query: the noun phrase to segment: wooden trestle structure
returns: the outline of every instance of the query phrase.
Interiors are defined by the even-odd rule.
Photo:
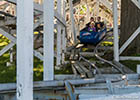
[[[68,0],[28,0],[4,0],[0,2],[0,34],[7,37],[11,42],[0,51],[0,57],[15,45],[17,46],[17,83],[0,84],[0,100],[102,100],[140,100],[140,73],[135,73],[123,65],[119,63],[120,58],[119,56],[123,51],[138,34],[140,31],[140,29],[136,30],[134,36],[130,37],[130,41],[125,43],[119,51],[118,38],[118,25],[120,18],[119,14],[121,10],[120,7],[120,1],[114,0],[74,0],[76,1]],[[114,38],[114,62],[107,61],[99,57],[97,51],[91,53],[87,52],[80,52],[74,47],[77,47],[77,34],[79,34],[79,30],[88,22],[91,16],[101,16],[107,23],[105,24],[114,24],[113,28]],[[71,62],[74,75],[54,75],[54,57],[56,57],[56,66],[66,63],[65,60],[65,54],[68,54],[72,58]],[[39,82],[33,82],[33,55],[43,61],[44,70],[43,75],[43,81]],[[98,59],[111,65],[111,68],[107,68],[103,69],[96,67],[94,62],[90,62],[83,57],[83,55],[96,56]],[[136,4],[136,6],[140,8],[140,3],[136,0],[132,0],[132,3]],[[86,10],[81,13],[82,5],[86,6]],[[79,60],[76,55],[82,55]],[[39,34],[35,36],[34,32],[38,32]],[[54,45],[56,45],[56,52],[54,49]],[[12,62],[12,53],[11,55],[10,60]],[[113,73],[109,74],[111,70]],[[96,47],[93,49],[97,49]]]

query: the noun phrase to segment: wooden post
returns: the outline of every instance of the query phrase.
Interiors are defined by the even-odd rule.
[[[140,74],[140,65],[137,65],[137,73]]]
[[[10,63],[14,62],[13,61],[13,48],[11,48],[10,51]]]
[[[70,13],[71,24],[71,28],[74,42],[75,44],[77,42],[76,31],[74,19],[73,10],[73,5],[72,0],[69,0]]]
[[[17,100],[33,100],[33,0],[17,0]]]
[[[67,42],[66,37],[66,29],[67,28],[63,27],[62,38],[62,63],[64,63],[65,59],[66,45],[66,40]],[[62,0],[62,10],[63,8],[62,13],[63,18],[67,17],[66,16],[66,1],[64,0]]]
[[[99,14],[99,10],[100,6],[99,8],[100,4],[99,0],[96,0],[96,15],[98,18]]]
[[[86,22],[88,23],[90,19],[90,13],[89,4],[88,6],[87,0],[85,2],[85,4],[87,9],[86,13],[87,11],[86,18]]]
[[[114,31],[113,29],[114,37],[114,59],[115,61],[119,61],[119,45],[118,32],[118,15],[117,2],[118,4],[117,0],[113,0],[113,10],[114,24]]]
[[[43,73],[44,78],[43,76],[44,81],[51,80],[55,79],[54,78],[54,21],[53,23],[54,19],[54,0],[44,0],[44,41],[43,39],[44,43],[44,64],[43,62],[44,66],[44,75]]]
[[[56,64],[57,66],[61,64],[61,55],[62,50],[61,47],[62,49],[61,45],[62,47],[61,42],[61,35],[62,27],[60,22],[58,20],[57,22],[57,59]],[[61,16],[61,0],[57,0],[57,11]]]

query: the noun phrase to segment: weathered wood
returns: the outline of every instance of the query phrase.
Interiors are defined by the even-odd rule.
[[[62,44],[61,46],[62,39],[62,35],[61,37],[62,33],[62,26],[60,22],[58,20],[57,22],[57,52],[56,65],[58,65],[56,66],[61,65],[62,55],[61,57],[62,49]],[[61,10],[62,12],[61,7],[61,0],[57,0],[57,11],[61,16]]]
[[[86,77],[86,74],[80,66],[79,68],[79,66],[76,62],[74,65],[77,70],[81,76],[82,77]]]
[[[88,100],[86,99],[93,100],[118,100],[116,99],[125,100],[130,100],[128,99],[134,100],[132,99],[137,100],[139,100],[140,99],[139,94],[140,96],[140,92],[136,92],[132,93],[127,93],[123,94],[111,95],[104,94],[100,95],[86,94],[80,94],[79,96],[79,100]]]
[[[74,93],[74,89],[70,82],[66,81],[65,83],[65,87],[67,91],[70,98],[70,100],[76,100],[76,95]]]
[[[62,62],[64,65],[65,59],[65,55],[67,42],[66,33],[66,28],[64,26],[62,29]],[[62,15],[65,20],[66,18],[66,1],[64,0],[62,0]]]
[[[44,73],[43,75],[44,81],[49,80],[53,80],[54,78],[54,21],[53,23],[54,19],[54,1],[50,0],[44,0],[44,35],[43,42],[44,46],[43,44],[44,48],[44,63],[43,61],[44,69]]]
[[[33,100],[33,0],[18,0],[17,3],[17,86],[17,100]],[[15,38],[14,41],[16,40]]]
[[[61,65],[61,61],[62,59],[61,55],[62,51],[62,48],[61,45],[62,47],[61,43],[62,41],[61,40],[62,38],[61,37],[62,27],[58,21],[57,23],[57,58],[56,63],[57,67],[59,65]]]
[[[55,10],[54,11],[54,16],[65,26],[66,26],[66,22],[64,18]],[[34,9],[40,12],[43,12],[43,5],[38,4],[34,3]],[[17,0],[4,0],[11,3],[16,4]]]
[[[69,0],[70,13],[71,23],[71,27],[73,38],[74,43],[76,44],[77,40],[76,34],[76,30],[75,25],[73,11],[73,5],[72,0]]]
[[[78,75],[77,71],[74,65],[72,65],[72,70],[75,75]]]
[[[11,43],[4,47],[0,52],[0,56],[1,56],[5,53],[12,47],[16,44],[12,42]]]
[[[111,81],[108,79],[106,79],[106,82],[109,93],[112,94],[114,93]]]
[[[40,82],[34,82],[34,89],[37,88],[53,87],[59,86],[57,87],[62,86],[64,86],[64,82],[66,82],[62,80],[60,81],[61,80],[57,81],[56,80],[54,81],[46,81],[42,82],[44,81]],[[95,83],[95,79],[93,78],[89,78],[91,79],[82,79],[70,80],[66,80],[69,82],[73,85],[80,85]],[[7,84],[0,84],[0,92],[5,91],[15,90],[16,88],[16,83],[9,83]]]
[[[76,79],[80,79],[80,76],[72,74],[70,75],[55,75],[55,80],[65,80]]]
[[[139,29],[140,24],[140,20],[139,15],[140,15],[140,11],[139,7],[140,8],[138,0],[122,0],[121,3],[121,27],[120,42],[120,46],[122,46],[121,49],[120,53],[121,53],[126,56],[126,55],[130,56],[127,54],[136,54],[136,52],[139,53],[140,51],[140,45],[139,38],[140,38],[138,34],[139,34],[140,28]],[[125,50],[123,49],[126,48]]]
[[[92,71],[91,71],[85,67],[82,63],[78,62],[76,63],[80,66],[78,67],[81,67],[86,74],[87,77],[89,78],[93,77],[93,75]]]
[[[136,57],[126,56],[120,56],[120,60],[123,60],[121,61],[125,60],[129,60],[140,61],[140,57]]]
[[[140,74],[140,65],[137,65],[137,73]]]
[[[118,31],[118,8],[117,4],[118,6],[118,1],[117,0],[113,0],[113,17],[114,21],[112,22],[114,22],[113,27],[114,27],[113,31],[114,35],[114,59],[115,61],[119,61],[119,44]]]

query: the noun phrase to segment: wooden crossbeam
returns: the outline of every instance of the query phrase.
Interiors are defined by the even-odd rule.
[[[120,49],[120,54],[124,51],[133,40],[137,37],[140,32],[140,26],[131,36],[122,46]]]
[[[55,9],[54,11],[54,17],[59,20],[62,24],[62,25],[66,26],[66,23],[65,18],[63,18]],[[34,4],[34,9],[40,12],[43,12],[43,5],[42,5],[35,3]],[[4,0],[11,3],[16,4],[17,0]]]
[[[16,44],[16,37],[15,37],[10,34],[6,32],[2,29],[0,27],[0,32],[3,36],[7,37],[11,42],[12,40],[11,44],[10,44],[2,49],[0,52],[0,56],[4,54],[6,52]],[[34,51],[34,55],[41,60],[43,60],[43,55],[35,50]],[[34,28],[36,28],[38,26],[35,24]],[[38,22],[37,24],[39,25]]]
[[[131,36],[122,46],[120,49],[119,55],[120,54],[129,46],[129,45],[138,35],[140,32],[140,27],[137,28],[137,29]],[[136,0],[130,0],[137,6],[140,10],[140,3]]]
[[[100,0],[98,1],[105,5],[108,9],[112,11],[112,7],[108,0]]]
[[[112,84],[110,80],[108,79],[106,79],[106,83],[109,93],[112,94],[114,93]]]
[[[11,43],[4,47],[0,52],[0,56],[1,56],[5,53],[16,44],[12,42]]]
[[[140,4],[138,0],[130,0],[137,6],[140,10]]]
[[[129,60],[140,61],[140,57],[136,57],[128,56],[120,56],[120,60],[122,61],[125,60]]]

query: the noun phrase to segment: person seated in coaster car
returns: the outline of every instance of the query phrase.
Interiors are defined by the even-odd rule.
[[[86,27],[90,27],[90,25],[93,21],[95,24],[95,21],[93,17],[92,18],[91,16],[90,21],[87,25],[86,23]]]
[[[88,28],[88,31],[93,32],[91,31],[96,32],[95,23],[93,22],[91,22]]]
[[[96,30],[97,32],[101,30],[104,26],[104,22],[101,21],[101,17],[99,17],[98,16],[97,21],[95,24]]]

